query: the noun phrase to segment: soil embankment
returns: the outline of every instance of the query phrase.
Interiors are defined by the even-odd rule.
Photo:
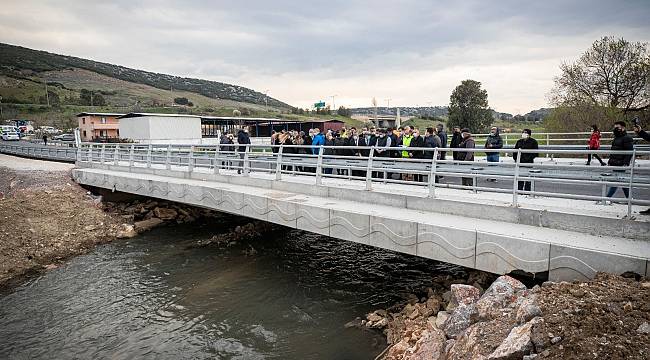
[[[167,202],[144,199],[118,203],[104,202],[101,196],[95,196],[71,180],[70,170],[74,165],[13,157],[0,154],[0,290],[11,288],[21,282],[27,277],[48,269],[53,269],[68,258],[87,252],[99,244],[109,242],[117,238],[128,238],[157,226],[171,222],[177,223],[190,222],[204,216],[218,216],[216,212]]]

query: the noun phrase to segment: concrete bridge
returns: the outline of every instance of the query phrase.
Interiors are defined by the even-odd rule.
[[[107,149],[99,145],[84,145],[79,150],[73,177],[80,184],[185,203],[249,217],[319,234],[500,274],[516,270],[547,276],[552,280],[590,279],[598,270],[614,273],[632,272],[650,276],[650,223],[645,219],[635,219],[624,214],[632,208],[650,203],[647,199],[614,199],[615,205],[605,206],[594,204],[593,195],[570,195],[562,199],[536,195],[534,191],[517,190],[517,181],[529,179],[517,163],[510,167],[515,173],[479,174],[475,177],[497,176],[501,179],[511,178],[510,190],[490,192],[482,190],[446,187],[431,180],[438,174],[449,176],[469,175],[451,161],[425,160],[434,164],[420,170],[422,174],[429,174],[427,182],[417,184],[405,181],[372,178],[372,170],[397,172],[406,171],[398,164],[388,168],[378,166],[379,159],[363,159],[364,164],[346,163],[341,156],[338,163],[325,161],[326,155],[287,155],[249,152],[241,160],[237,154],[228,154],[217,148],[192,148],[188,151],[176,149],[144,147],[139,154],[133,146],[127,145]],[[632,174],[622,180],[608,179],[605,184],[631,184],[633,193],[647,189],[647,184],[640,174],[649,169],[637,165],[637,179]],[[326,174],[325,166],[367,170],[360,176]],[[288,167],[297,164],[314,166],[313,173],[300,172]],[[457,166],[457,170],[436,171],[443,166]],[[404,165],[412,172],[415,163],[406,161]],[[574,175],[567,181],[576,181]]]

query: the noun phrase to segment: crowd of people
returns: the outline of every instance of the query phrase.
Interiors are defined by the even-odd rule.
[[[272,152],[277,153],[282,145],[282,154],[305,154],[318,155],[323,144],[323,156],[333,155],[355,157],[367,157],[374,151],[373,157],[380,158],[433,159],[435,153],[438,160],[447,160],[448,148],[459,150],[452,152],[450,160],[461,162],[475,161],[474,151],[462,151],[462,149],[474,149],[478,146],[469,128],[453,127],[449,137],[441,123],[435,127],[427,127],[423,133],[418,128],[407,126],[396,128],[357,127],[343,128],[339,131],[328,130],[323,132],[317,127],[307,131],[287,130],[273,131],[271,135]],[[616,153],[620,150],[633,150],[635,141],[626,131],[624,121],[616,121],[613,130],[614,137],[607,163],[597,154],[588,154],[587,166],[594,157],[602,165],[621,167],[629,166],[632,155]],[[247,128],[238,130],[236,146],[234,134],[222,134],[220,141],[223,151],[239,152],[241,160],[237,170],[241,172],[246,144],[251,144]],[[483,146],[488,165],[500,163],[500,150],[505,146],[498,127],[492,126]],[[399,179],[407,181],[427,181],[427,176],[419,173],[410,174],[373,171],[372,177]],[[524,129],[514,147],[515,149],[534,150],[540,148],[530,129]],[[333,174],[335,170],[337,175],[365,177],[367,172],[361,168],[353,170],[334,168],[324,166],[323,174]],[[594,124],[591,128],[591,135],[586,148],[594,151],[600,149],[601,134],[598,126]],[[540,155],[532,150],[520,154],[513,153],[513,158],[521,164],[532,163]],[[316,168],[286,164],[282,166],[284,171],[315,172]],[[650,141],[650,136],[637,125],[633,129],[641,138]],[[519,181],[518,190],[531,191],[531,181]],[[462,176],[461,181],[463,186],[473,186],[474,178]],[[613,197],[619,187],[608,187],[607,197]],[[629,197],[629,188],[622,188],[624,195]],[[439,148],[438,152],[421,150],[423,148],[434,149]],[[496,182],[497,178],[488,178],[487,181]],[[641,213],[650,214],[650,209]],[[372,151],[366,147],[375,147]],[[442,177],[436,177],[436,182]]]

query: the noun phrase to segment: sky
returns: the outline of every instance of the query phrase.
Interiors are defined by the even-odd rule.
[[[622,37],[631,41],[650,41],[650,0],[556,0],[534,1],[515,0],[419,1],[413,0],[331,1],[243,0],[236,1],[204,0],[168,1],[126,0],[103,1],[49,0],[2,0],[0,4],[0,42],[162,73],[213,80],[249,87],[295,106],[308,107],[321,100],[335,106],[369,107],[374,96],[380,106],[414,106],[447,105],[452,91],[464,79],[479,80],[488,92],[489,105],[495,110],[517,114],[549,106],[547,97],[562,62],[575,60],[596,40],[604,36]]]

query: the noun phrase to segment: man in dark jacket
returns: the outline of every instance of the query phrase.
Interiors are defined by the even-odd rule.
[[[347,145],[351,147],[362,147],[367,146],[366,141],[366,136],[359,136],[355,128],[352,128],[351,135],[348,141]],[[364,149],[353,148],[350,150],[351,156],[360,157],[366,157],[369,155],[369,151]],[[366,177],[366,172],[362,170],[352,170],[352,176],[361,177]]]
[[[632,154],[618,154],[614,151],[632,151],[634,148],[634,139],[627,133],[625,128],[626,124],[622,121],[615,122],[613,131],[614,137],[611,146],[612,153],[611,154],[608,161],[608,166],[616,166],[625,167],[630,165]],[[617,191],[618,187],[609,187],[607,197],[612,197]],[[627,199],[629,196],[629,188],[622,187],[622,191]],[[625,170],[613,170],[616,172],[620,172]]]
[[[424,140],[424,147],[433,149],[442,147],[441,145],[441,141],[440,137],[436,134],[436,130],[432,127],[426,128],[426,134]],[[425,158],[429,159],[433,159],[434,151],[425,151]],[[442,154],[439,152],[440,156]]]
[[[243,169],[244,165],[244,161],[245,155],[247,148],[246,144],[251,144],[248,127],[246,126],[238,131],[237,140],[238,144],[240,145],[238,149],[240,156],[241,160],[238,166],[238,174],[241,174],[241,170]]]
[[[461,132],[462,139],[464,140],[459,144],[458,148],[471,149],[475,149],[475,142],[473,138],[469,129],[464,127]],[[467,151],[469,152],[458,152],[457,160],[462,161],[474,161],[474,152]],[[473,178],[462,177],[462,186],[473,186]]]
[[[461,133],[460,127],[457,126],[453,128],[453,132],[452,137],[450,144],[450,148],[458,148],[460,144],[463,140]],[[460,152],[453,152],[452,155],[454,160],[459,160],[459,156]]]
[[[446,148],[447,146],[447,135],[442,124],[438,124],[436,128],[437,128],[437,134],[440,140],[441,145],[439,146],[442,148]],[[441,160],[445,160],[446,154],[446,152],[440,152],[440,158]]]
[[[420,133],[419,129],[415,128],[412,133],[413,137],[410,143],[410,147],[417,148],[424,148],[425,146],[424,142],[424,138]],[[425,150],[410,150],[409,153],[410,157],[414,159],[425,159]],[[414,181],[419,182],[423,181],[423,174],[414,174]]]
[[[515,149],[529,150],[533,149],[538,149],[538,143],[532,136],[532,131],[529,129],[524,129],[522,133],[521,139],[519,139],[515,145]],[[534,159],[540,155],[537,153],[522,153],[519,162],[520,164],[527,163],[534,163]],[[531,181],[518,181],[518,190],[531,191]],[[518,153],[513,153],[513,159],[517,162]]]
[[[501,136],[500,138],[499,130],[495,125],[491,129],[490,133],[486,139],[485,148],[490,150],[495,149],[501,149],[503,146],[503,142]],[[499,163],[499,152],[490,151],[486,151],[487,158],[487,162],[492,163]],[[488,178],[487,181],[495,182],[498,180],[495,178]]]

